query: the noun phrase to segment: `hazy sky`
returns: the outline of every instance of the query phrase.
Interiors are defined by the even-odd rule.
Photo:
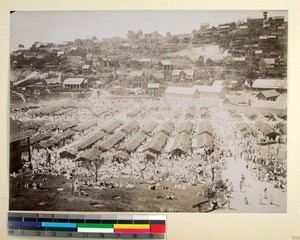
[[[262,11],[68,11],[36,12],[26,12],[14,12],[11,16],[11,50],[16,50],[19,44],[23,44],[27,47],[31,46],[35,41],[59,43],[60,42],[77,38],[84,38],[88,36],[95,36],[99,39],[117,36],[125,37],[128,30],[137,30],[141,29],[145,34],[156,30],[161,34],[165,35],[168,30],[172,34],[185,33],[189,33],[194,29],[199,29],[201,23],[207,22],[212,26],[216,26],[221,23],[236,21],[239,19],[262,17]],[[287,21],[288,11],[268,11],[268,16],[284,16]]]

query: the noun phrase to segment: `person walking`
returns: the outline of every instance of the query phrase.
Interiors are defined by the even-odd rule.
[[[240,192],[242,192],[242,189],[243,183],[244,182],[240,181]]]
[[[245,178],[244,173],[243,175],[242,173],[241,178],[242,183],[244,186]]]
[[[264,192],[264,199],[268,199],[268,195],[267,188],[265,188],[263,192]]]

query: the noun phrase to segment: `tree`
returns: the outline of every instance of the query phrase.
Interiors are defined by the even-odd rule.
[[[213,60],[210,58],[209,57],[206,61],[206,65],[210,66],[213,65]]]
[[[200,55],[197,61],[196,60],[196,64],[199,68],[200,67],[204,65],[204,58],[201,54],[201,57]]]
[[[258,76],[257,75],[256,70],[253,65],[251,66],[241,73],[241,75],[245,77],[246,81],[248,82],[251,87],[252,87],[252,85],[255,79],[257,79]]]
[[[102,164],[103,164],[104,160],[101,154],[100,158],[96,159],[95,160],[91,162],[90,169],[95,175],[95,183],[97,183],[98,179],[98,171]]]
[[[83,159],[83,164],[88,170],[92,171],[95,175],[95,180],[97,184],[98,176],[98,171],[101,166],[104,162],[103,153],[99,150],[95,148],[93,148],[89,150],[82,155],[81,159]]]
[[[214,197],[216,192],[213,189],[213,184],[211,183],[207,183],[203,185],[203,197],[207,197],[205,198],[209,199],[211,198]]]

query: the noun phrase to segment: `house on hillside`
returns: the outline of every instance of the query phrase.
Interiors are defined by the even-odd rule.
[[[279,95],[280,97],[280,94],[274,89],[270,89],[272,90],[267,90],[259,92],[256,96],[257,99],[260,100],[276,101]]]
[[[246,64],[246,57],[242,56],[244,57],[233,57],[233,60],[234,66],[245,66]]]
[[[152,59],[150,58],[141,58],[139,62],[141,67],[143,68],[150,69],[152,66]]]
[[[155,97],[159,96],[159,92],[160,84],[158,83],[148,83],[146,93],[151,96]]]
[[[172,65],[171,61],[167,60],[163,60],[158,63],[160,71],[161,70],[170,70],[172,69]]]
[[[131,48],[130,44],[126,42],[126,43],[123,44],[121,48],[126,51],[130,50]]]
[[[93,59],[93,54],[87,54],[86,57],[86,61],[92,61]]]
[[[259,63],[259,71],[262,77],[263,77],[267,76],[269,71],[272,70],[274,70],[275,66],[275,58],[263,58]]]
[[[60,79],[61,81],[60,77],[56,77],[58,78],[49,78],[45,79],[45,85],[47,89],[53,89],[61,87],[61,83]]]
[[[93,87],[96,89],[101,89],[103,85],[103,82],[98,80],[94,82]]]
[[[144,72],[142,71],[131,71],[130,74],[130,84],[134,87],[141,87],[141,88],[145,86],[146,80],[146,76]]]
[[[82,39],[77,38],[77,39],[74,40],[74,44],[77,45],[82,45]]]
[[[163,82],[164,80],[164,73],[162,72],[158,72],[157,71],[150,73],[148,76],[148,80],[151,82]]]
[[[173,70],[172,75],[172,81],[175,82],[183,82],[187,83],[194,82],[195,72],[195,70],[189,69],[185,70]]]
[[[247,25],[249,30],[251,31],[255,31],[259,29],[262,29],[263,28],[264,18],[247,18]]]
[[[138,31],[134,31],[128,30],[127,36],[129,40],[135,40],[140,38],[143,34],[144,33],[140,30]]]
[[[57,57],[60,58],[64,57],[65,55],[65,51],[57,51]]]
[[[119,61],[117,58],[100,57],[99,57],[100,65],[102,67],[107,68],[111,68],[115,67],[116,68],[120,66]]]
[[[63,86],[64,88],[73,89],[82,89],[87,88],[88,79],[82,78],[68,78],[63,82]]]
[[[82,68],[82,73],[85,74],[90,74],[91,72],[91,66],[89,65],[83,65]]]
[[[130,67],[128,68],[132,68],[139,69],[140,67],[140,62],[139,58],[135,57],[133,57],[129,62],[128,66]]]

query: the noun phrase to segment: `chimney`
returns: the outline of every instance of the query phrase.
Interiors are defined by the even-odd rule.
[[[267,20],[267,11],[265,11],[264,13],[263,11],[264,20]]]

